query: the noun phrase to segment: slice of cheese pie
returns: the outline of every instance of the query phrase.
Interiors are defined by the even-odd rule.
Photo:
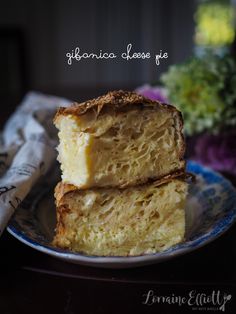
[[[179,177],[176,175],[167,176],[158,181],[150,182],[140,185],[123,189],[115,188],[94,188],[81,190],[74,186],[61,182],[56,187],[55,192],[57,211],[57,221],[56,234],[54,240],[54,245],[90,255],[109,256],[131,256],[152,253],[164,250],[182,241],[184,237],[185,229],[185,204],[187,189],[187,184],[183,178]]]
[[[59,155],[58,159],[61,164],[62,176],[62,181],[82,189],[93,187],[125,187],[144,183],[151,179],[155,180],[163,177],[168,174],[183,170],[186,166],[183,158],[185,147],[182,131],[183,124],[181,114],[175,107],[147,99],[133,92],[115,91],[98,98],[80,104],[76,103],[69,107],[59,109],[54,120],[55,125],[59,130],[59,144],[58,149]]]

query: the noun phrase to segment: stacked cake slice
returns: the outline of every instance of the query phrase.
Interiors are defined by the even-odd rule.
[[[153,101],[131,92],[118,91],[109,93],[96,99],[79,104],[75,103],[70,107],[59,109],[54,120],[56,126],[59,130],[58,160],[61,164],[62,180],[57,186],[55,192],[57,211],[57,221],[56,234],[54,240],[55,245],[88,254],[104,256],[113,255],[125,256],[145,254],[164,250],[183,240],[185,229],[185,214],[184,210],[187,191],[187,184],[184,179],[185,173],[185,163],[183,159],[185,145],[182,133],[183,122],[180,112],[172,106]]]

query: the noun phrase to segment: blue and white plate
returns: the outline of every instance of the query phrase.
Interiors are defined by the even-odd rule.
[[[197,182],[190,185],[186,208],[186,241],[163,252],[147,255],[131,257],[104,257],[90,256],[56,248],[51,245],[55,227],[55,210],[53,194],[53,187],[39,186],[32,191],[16,212],[8,227],[8,231],[15,237],[27,245],[37,250],[69,262],[97,267],[116,268],[125,268],[138,266],[160,262],[192,251],[212,241],[218,237],[230,227],[236,218],[236,190],[229,181],[219,174],[192,161],[188,161],[187,171],[196,174]]]

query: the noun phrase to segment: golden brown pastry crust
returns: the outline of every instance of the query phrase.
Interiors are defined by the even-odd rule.
[[[56,185],[55,190],[55,194],[54,194],[56,201],[56,206],[60,207],[63,203],[63,198],[65,195],[74,191],[78,191],[81,190],[77,187],[71,184],[65,183],[61,181]],[[185,180],[189,178],[192,174],[187,173],[183,170],[180,170],[173,173],[167,175],[157,180],[150,180],[141,185],[147,185],[151,183],[151,182],[155,182],[155,185],[158,186],[169,182],[173,179],[178,178],[181,180]],[[97,187],[93,189],[99,190],[100,189],[104,189],[104,187]],[[110,187],[106,187],[107,190]],[[116,188],[122,190],[122,188]]]
[[[139,105],[139,109],[141,109],[145,106],[149,106],[158,108],[162,107],[172,111],[178,112],[181,117],[181,120],[183,123],[181,113],[174,106],[156,101],[151,100],[145,97],[134,92],[120,90],[118,91],[111,91],[104,95],[94,99],[81,103],[74,102],[70,107],[60,107],[58,110],[54,119],[54,122],[61,115],[70,115],[79,116],[84,114],[91,109],[95,109],[98,115],[103,107],[109,106],[110,107],[117,111],[122,111],[122,107],[123,108],[128,105]],[[132,107],[129,108],[132,109]]]
[[[121,90],[107,93],[106,95],[79,104],[75,102],[72,106],[65,108],[59,108],[54,119],[54,124],[59,119],[67,115],[71,115],[75,117],[78,117],[87,113],[90,111],[96,112],[96,117],[104,112],[121,112],[135,109],[142,110],[147,107],[156,110],[164,109],[172,112],[175,117],[175,127],[178,131],[179,135],[183,140],[180,148],[179,159],[182,160],[185,152],[185,143],[182,132],[183,126],[183,121],[181,113],[173,106],[156,101],[153,101],[133,92],[126,92]],[[80,190],[76,186],[62,182],[59,182],[55,189],[55,195],[57,211],[57,219],[56,236],[53,243],[56,245],[58,240],[65,233],[66,229],[64,224],[65,216],[71,211],[68,199],[73,198]],[[190,176],[185,171],[185,165],[183,162],[183,168],[177,171],[171,173],[159,179],[151,178],[144,182],[138,182],[137,184],[147,185],[151,182],[158,186],[168,183],[173,179],[185,180]],[[103,188],[97,187],[90,189],[98,190]],[[124,189],[126,186],[118,187],[116,189]],[[112,187],[106,187],[107,190]],[[82,189],[80,193],[84,193]]]

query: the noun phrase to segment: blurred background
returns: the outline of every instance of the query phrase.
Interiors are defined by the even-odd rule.
[[[15,102],[27,91],[33,89],[64,96],[74,99],[82,99],[90,95],[101,94],[104,90],[122,88],[134,88],[139,85],[149,82],[156,82],[169,65],[184,61],[196,51],[204,45],[223,46],[233,44],[235,31],[232,19],[235,1],[209,1],[187,0],[178,1],[174,0],[140,0],[130,1],[122,0],[118,1],[100,0],[51,0],[47,1],[39,0],[17,0],[1,1],[0,22],[0,96],[7,101],[11,96]],[[149,60],[142,62],[138,60],[127,63],[121,60],[110,61],[90,60],[74,62],[72,66],[68,66],[65,54],[78,46],[85,51],[99,52],[99,49],[120,52],[131,42],[135,50],[157,52],[161,49],[168,52],[169,57],[157,67]],[[203,38],[203,33],[208,33],[207,37]]]
[[[193,17],[196,7],[195,1],[151,0],[119,1],[99,0],[54,0],[46,1],[38,0],[32,1],[28,0],[16,1],[10,0],[2,2],[0,13],[1,67],[1,92],[9,92],[18,93],[24,90],[33,89],[68,93],[73,92],[78,97],[76,90],[86,88],[102,88],[134,87],[148,81],[157,80],[161,72],[165,70],[169,63],[175,63],[183,60],[191,54],[193,49],[194,21]],[[90,60],[79,62],[74,62],[73,66],[68,66],[65,54],[78,46],[84,51],[97,52],[101,49],[105,51],[124,51],[130,41],[138,51],[146,51],[157,52],[161,49],[169,52],[169,59],[158,68],[150,61],[143,62],[139,60],[128,63],[121,60],[112,61]]]
[[[53,0],[47,1],[39,0],[1,1],[0,16],[0,90],[1,108],[0,123],[1,127],[28,90],[33,90],[65,97],[72,100],[82,101],[97,96],[114,89],[138,89],[140,93],[152,98],[174,103],[183,113],[185,121],[185,132],[188,137],[195,139],[200,137],[201,141],[193,144],[189,143],[189,147],[197,146],[196,158],[207,164],[218,170],[236,168],[236,150],[231,150],[236,137],[236,35],[236,0],[122,0],[118,1],[100,0]],[[161,50],[168,53],[168,59],[161,60],[160,65],[156,66],[153,60],[133,60],[128,62],[121,59],[99,60],[89,59],[75,62],[70,67],[67,62],[66,53],[79,46],[83,52],[99,53],[100,50],[118,53],[125,51],[128,43],[132,43],[134,51],[157,53]],[[208,161],[202,154],[214,143],[214,149],[207,155]],[[219,156],[215,163],[216,149]]]

